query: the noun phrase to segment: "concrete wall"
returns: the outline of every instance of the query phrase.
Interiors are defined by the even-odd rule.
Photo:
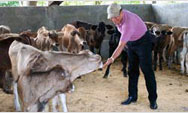
[[[153,5],[153,13],[155,14],[156,22],[159,23],[164,24],[162,23],[167,24],[168,24],[172,26],[179,26],[188,27],[188,20],[187,22],[188,16],[188,3],[184,3],[180,4],[173,4],[165,5],[161,4]]]
[[[0,10],[0,24],[6,25],[10,27],[13,33],[14,32],[20,32],[24,30],[30,29],[34,31],[35,31],[40,27],[43,25],[46,26],[48,26],[48,21],[47,12],[46,8],[42,8],[36,7],[38,8],[23,7],[25,8],[19,7],[1,7]]]
[[[79,20],[91,23],[96,24],[101,21],[103,21],[108,24],[113,24],[108,20],[107,19],[107,15],[106,11],[107,7],[106,5],[101,5],[99,6],[64,6],[42,7],[0,7],[0,24],[6,25],[10,27],[13,33],[14,32],[20,32],[25,30],[30,29],[33,31],[37,31],[41,26],[45,26],[49,29],[60,29],[66,24],[74,21]],[[144,5],[122,5],[122,7],[128,10],[137,14],[145,21],[151,21],[161,23],[165,23],[174,26],[188,26],[188,21],[186,21],[188,17],[188,4],[184,4],[164,5],[151,5],[148,4]],[[103,43],[102,48],[102,56],[106,58],[108,55],[108,42],[109,36],[107,35]]]
[[[54,6],[52,7],[0,7],[0,24],[8,25],[12,30],[14,32],[20,32],[27,29],[31,29],[33,31],[37,31],[38,28],[42,26],[46,26],[50,29],[58,29],[62,28],[65,24],[78,20],[80,20],[91,23],[96,24],[101,21],[112,24],[108,19],[107,21],[107,16],[106,12],[107,6]],[[151,5],[124,5],[123,8],[125,8],[129,10],[138,14],[143,20],[154,21],[154,16],[152,12],[152,8]]]

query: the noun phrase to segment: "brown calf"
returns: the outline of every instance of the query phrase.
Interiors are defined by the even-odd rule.
[[[60,48],[61,51],[67,51],[73,53],[78,53],[85,48],[84,47],[84,46],[86,43],[81,36],[81,35],[78,30],[79,29],[77,29],[72,25],[68,24],[66,25],[62,28],[61,32],[58,32],[58,41]]]

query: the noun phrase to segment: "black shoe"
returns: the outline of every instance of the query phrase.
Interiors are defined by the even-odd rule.
[[[129,98],[120,104],[125,105],[127,105],[131,103],[132,102],[136,102],[136,99],[132,99],[134,98],[131,96],[129,97],[127,97]]]
[[[155,110],[156,108],[157,110],[158,106],[156,102],[157,101],[153,102],[150,102],[150,108]]]

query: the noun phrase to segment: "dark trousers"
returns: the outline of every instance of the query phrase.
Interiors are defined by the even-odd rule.
[[[141,39],[134,41],[130,41],[127,43],[128,49],[128,54],[129,66],[128,70],[129,80],[128,90],[129,92],[129,96],[132,96],[136,101],[137,97],[138,87],[137,88],[138,83],[139,73],[139,65],[141,68],[142,72],[143,72],[146,84],[147,90],[149,94],[149,96],[148,97],[150,102],[152,102],[156,101],[157,97],[157,88],[156,83],[155,76],[154,72],[152,68],[152,43],[150,39],[151,39],[151,34],[148,32],[146,32],[144,36],[143,35]]]

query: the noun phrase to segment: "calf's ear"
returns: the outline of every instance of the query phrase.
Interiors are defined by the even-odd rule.
[[[53,38],[58,38],[58,36],[56,32],[54,31],[50,31],[48,34],[50,38],[55,39]]]
[[[64,33],[60,31],[61,32],[57,32],[58,38],[60,38],[64,36]]]
[[[168,33],[164,30],[162,31],[161,32],[162,35],[166,35]]]
[[[111,35],[116,32],[113,30],[109,30],[106,32],[110,35]]]
[[[74,36],[77,34],[80,36],[80,33],[79,32],[74,30],[74,31],[71,32],[71,35]]]
[[[160,31],[156,31],[154,32],[158,35],[160,35],[161,32]]]
[[[91,28],[92,30],[96,30],[97,26],[98,25],[92,25]]]
[[[105,25],[106,28],[109,29],[113,29],[113,26],[108,24],[109,25]]]
[[[167,31],[167,35],[172,35],[173,32],[169,31],[168,33]]]

